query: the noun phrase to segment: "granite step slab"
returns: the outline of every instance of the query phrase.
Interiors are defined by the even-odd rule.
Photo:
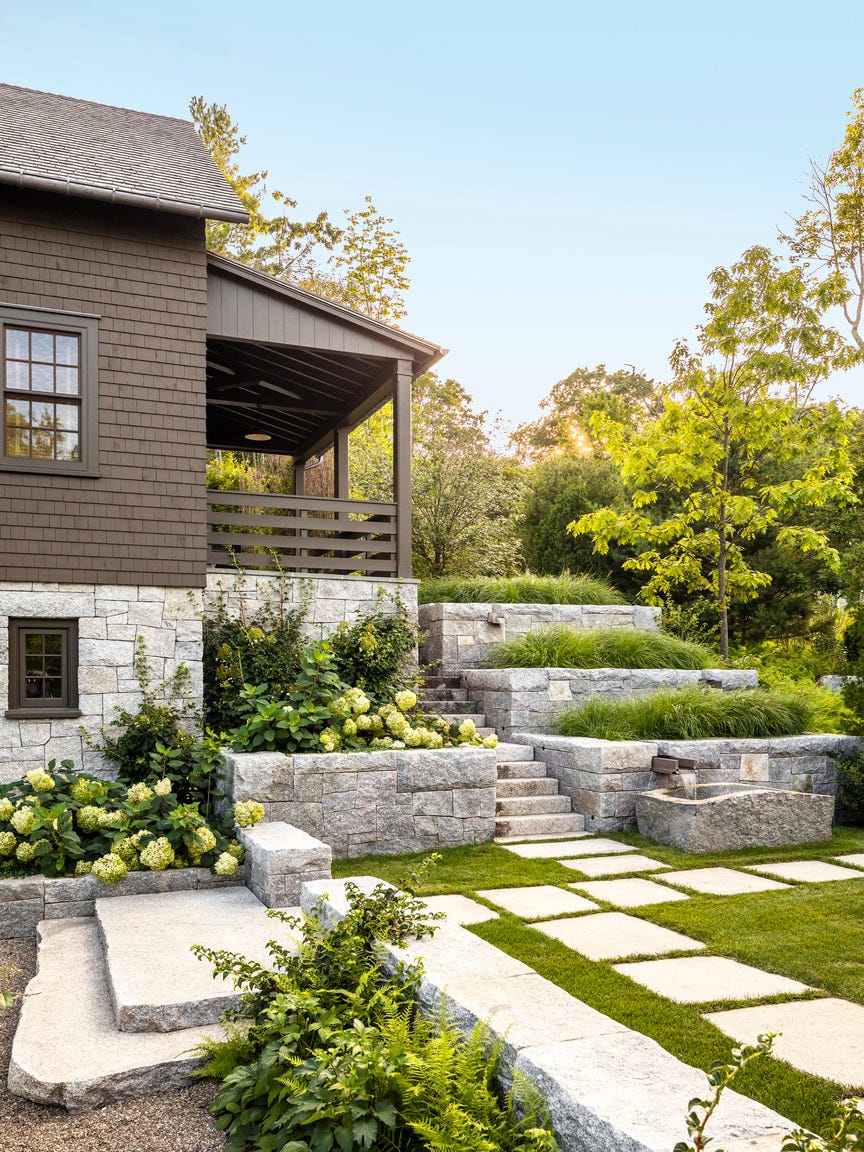
[[[118,1030],[108,990],[106,969],[96,920],[92,917],[42,921],[37,928],[39,970],[27,987],[12,1048],[8,1084],[11,1092],[43,1104],[62,1105],[69,1109],[96,1107],[114,1101],[186,1086],[190,1073],[202,1063],[193,1049],[204,1038],[219,1038],[222,1029],[216,1026],[152,1033],[128,1033]],[[144,963],[151,958],[142,952]]]
[[[499,762],[497,768],[498,781],[513,779],[526,779],[531,778],[536,779],[547,778],[546,766],[541,762],[527,762],[523,761]],[[499,745],[496,751],[501,750]]]
[[[107,982],[117,1027],[124,1032],[168,1032],[216,1023],[224,1010],[238,1006],[240,997],[230,980],[214,979],[211,964],[197,959],[191,951],[193,943],[240,953],[248,958],[269,966],[268,941],[273,940],[292,948],[295,940],[288,926],[268,916],[266,907],[246,887],[223,890],[164,893],[96,901],[96,921],[105,952]]]
[[[558,782],[554,779],[543,776],[536,777],[499,779],[496,790],[497,799],[519,798],[531,796],[558,796]]]
[[[571,797],[555,794],[541,795],[527,795],[498,798],[496,802],[496,815],[500,817],[542,815],[571,812]]]
[[[497,762],[499,766],[517,762],[534,762],[534,748],[530,746],[504,741],[500,741],[496,748]],[[545,765],[537,763],[542,768],[545,775]]]
[[[495,829],[496,838],[507,837],[520,837],[541,835],[554,835],[566,833],[578,833],[584,831],[584,818],[581,814],[571,813],[561,813],[544,815],[496,816]]]

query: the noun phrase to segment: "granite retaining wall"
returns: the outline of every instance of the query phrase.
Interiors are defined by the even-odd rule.
[[[613,741],[515,732],[511,741],[533,746],[535,759],[546,764],[547,775],[558,780],[561,794],[571,796],[574,811],[584,815],[586,831],[626,831],[636,827],[636,798],[639,793],[667,785],[667,778],[656,776],[650,769],[654,755],[695,759],[698,785],[722,783],[761,783],[775,788],[837,796],[837,761],[861,748],[858,738],[830,734],[747,740],[670,741]]]
[[[729,690],[757,687],[758,672],[720,669],[711,670],[637,669],[600,668],[594,669],[552,668],[511,669],[470,669],[461,674],[463,683],[469,690],[469,695],[502,739],[508,740],[514,731],[549,732],[556,717],[566,708],[580,705],[593,697],[614,698],[649,695],[661,688],[677,688],[694,684]]]
[[[660,626],[661,612],[659,608],[636,606],[609,606],[542,604],[500,604],[491,603],[440,603],[419,605],[418,616],[425,638],[420,647],[420,662],[436,675],[457,676],[466,670],[485,667],[494,644],[549,626],[562,626],[574,629],[619,628],[656,629]]]
[[[279,753],[227,753],[224,790],[235,801],[253,799],[263,803],[266,821],[284,821],[331,846],[334,857],[426,851],[435,848],[488,842],[494,838],[497,773],[495,750],[473,747],[286,755]]]

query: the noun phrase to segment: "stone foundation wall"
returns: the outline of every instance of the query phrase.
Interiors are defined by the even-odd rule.
[[[433,750],[395,750],[325,754],[227,753],[225,792],[235,800],[255,799],[264,805],[266,821],[284,821],[331,845],[334,857],[417,852],[441,847],[488,842],[494,838],[497,772],[495,751],[476,747]]]
[[[537,629],[554,625],[577,629],[617,627],[647,629],[659,628],[661,613],[659,608],[631,606],[595,606],[544,604],[438,603],[421,605],[419,609],[419,623],[426,636],[420,648],[420,662],[434,673],[447,676],[457,676],[466,670],[486,667],[492,645]]]
[[[469,690],[469,695],[502,739],[509,739],[514,731],[550,732],[557,715],[567,708],[581,704],[593,697],[610,698],[648,695],[662,688],[677,688],[693,684],[702,684],[727,690],[757,687],[759,673],[724,669],[695,671],[667,669],[592,669],[542,668],[538,669],[472,669],[463,673],[462,682]]]
[[[204,613],[212,617],[222,599],[231,616],[252,615],[265,605],[278,606],[280,600],[292,610],[307,605],[306,635],[313,640],[324,639],[331,635],[340,623],[377,610],[393,615],[397,610],[396,599],[400,600],[413,618],[417,619],[417,593],[418,581],[387,578],[345,577],[316,575],[283,577],[267,574],[209,571],[204,596]]]
[[[759,740],[673,741],[614,741],[520,733],[512,735],[513,742],[534,746],[534,758],[545,763],[548,776],[558,779],[561,794],[571,796],[574,811],[583,814],[587,831],[631,831],[636,825],[636,796],[641,792],[667,786],[669,778],[656,776],[650,769],[654,755],[696,759],[698,784],[759,783],[782,789],[836,796],[837,778],[836,761],[860,748],[860,740],[844,735],[808,735]]]
[[[200,702],[202,687],[201,594],[182,589],[140,586],[31,583],[0,583],[0,707],[4,712],[8,697],[9,617],[68,618],[78,619],[79,641],[78,681],[80,718],[46,719],[9,719],[0,712],[0,783],[11,781],[51,760],[72,759],[77,769],[106,774],[108,767],[100,755],[86,747],[80,728],[95,736],[101,727],[112,722],[116,708],[135,708],[140,698],[132,666],[138,637],[144,639],[154,682],[171,675],[183,661],[190,669],[193,698]]]

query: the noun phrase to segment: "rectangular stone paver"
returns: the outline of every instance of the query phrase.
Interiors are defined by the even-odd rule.
[[[706,1018],[739,1043],[753,1043],[760,1034],[770,1031],[779,1033],[774,1042],[774,1054],[803,1072],[827,1078],[857,1091],[864,1087],[864,1006],[836,998],[821,999],[756,1006],[706,1014]]]
[[[443,912],[446,916],[447,922],[462,925],[476,924],[499,918],[499,914],[478,902],[460,894],[447,894],[423,898],[424,902],[430,911],[434,913]]]
[[[864,880],[864,873],[819,860],[800,860],[748,866],[749,870],[794,881],[815,883],[848,880]]]
[[[864,853],[853,853],[834,857],[833,859],[844,864],[852,865],[859,868],[864,868]]]
[[[674,885],[706,894],[723,895],[733,895],[783,889],[788,889],[788,885],[766,878],[724,867],[707,867],[665,873],[663,880]]]
[[[570,842],[562,841],[551,843],[542,843],[502,845],[506,850],[526,859],[556,859],[569,857],[632,853],[636,852],[636,848],[605,838],[595,838],[587,837]]]
[[[603,912],[582,917],[550,921],[529,925],[594,961],[621,959],[633,956],[660,955],[671,952],[704,949],[703,943],[671,930],[620,912]]]
[[[528,919],[592,911],[596,911],[596,905],[583,897],[553,885],[540,885],[527,887],[506,888],[478,891],[478,895],[503,908],[517,916]]]
[[[615,965],[616,970],[655,992],[679,1003],[706,1003],[711,1001],[758,999],[787,994],[799,994],[811,990],[807,985],[724,957],[706,956],[694,956],[628,963]]]
[[[636,907],[645,905],[684,900],[688,899],[687,895],[672,889],[666,888],[647,879],[636,877],[594,881],[579,882],[569,885],[593,898],[604,901],[620,907]]]
[[[601,877],[623,873],[630,873],[663,870],[670,866],[637,853],[621,856],[603,856],[557,861],[564,866],[581,872],[592,877]]]

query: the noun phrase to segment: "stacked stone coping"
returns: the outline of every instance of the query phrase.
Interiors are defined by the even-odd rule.
[[[569,707],[577,706],[594,697],[615,698],[650,695],[662,688],[677,688],[697,684],[728,690],[757,687],[758,672],[722,669],[704,670],[595,668],[541,668],[531,669],[509,668],[505,669],[471,669],[462,673],[462,680],[489,725],[494,727],[501,738],[507,740],[514,731],[549,732],[558,714]]]
[[[244,885],[248,869],[244,863],[231,877],[222,877],[205,868],[172,869],[163,871],[136,871],[111,884],[105,884],[92,875],[46,878],[40,875],[0,880],[0,938],[32,938],[39,921],[95,916],[95,903],[97,899],[175,891],[187,891]]]
[[[330,847],[299,829],[284,822],[273,821],[238,830],[238,836],[246,851],[246,865],[248,869],[248,886],[256,897],[268,907],[296,907],[300,903],[302,883],[329,879],[331,875],[332,851]]]
[[[372,854],[405,853],[492,841],[495,832],[497,770],[495,750],[474,747],[285,755],[280,753],[226,753],[223,789],[233,801],[252,799],[263,804],[267,821],[284,821],[331,845],[334,858]]]
[[[489,1027],[491,1042],[502,1042],[498,1084],[506,1094],[517,1070],[541,1091],[561,1152],[659,1152],[686,1138],[686,1100],[705,1094],[705,1073],[681,1062],[654,1041],[586,1005],[528,967],[462,927],[445,922],[431,939],[410,942],[405,949],[383,944],[386,965],[423,963],[417,998],[423,1013],[437,1018],[443,1004],[451,1021],[467,1036],[481,1021]],[[717,1143],[739,1145],[753,1152],[776,1152],[791,1126],[787,1119],[731,1089],[726,1091],[712,1122]],[[349,907],[344,880],[305,884],[301,895],[304,912],[318,906],[324,926],[332,926],[347,914]],[[373,877],[350,878],[365,895],[382,882]]]
[[[102,755],[87,746],[80,729],[95,737],[102,726],[112,723],[117,708],[136,709],[141,699],[133,667],[137,639],[144,639],[154,682],[171,676],[182,662],[190,669],[193,703],[200,703],[202,691],[202,632],[201,593],[183,589],[145,586],[33,583],[3,583],[0,587],[0,702],[8,698],[9,654],[9,617],[77,618],[79,635],[79,667],[78,678],[80,718],[42,719],[8,719],[0,713],[0,784],[18,779],[34,768],[43,768],[51,760],[72,759],[77,769],[104,776],[112,774]]]
[[[558,780],[560,792],[571,797],[574,811],[583,814],[587,831],[626,831],[636,827],[636,795],[666,784],[650,770],[654,755],[695,759],[698,785],[729,783],[764,784],[768,787],[837,796],[837,761],[859,750],[862,743],[855,737],[831,734],[813,734],[769,739],[682,741],[613,741],[522,732],[511,735],[512,742],[533,746],[535,760],[545,763],[547,775]]]
[[[661,624],[660,608],[615,605],[610,606],[545,604],[479,603],[439,603],[419,605],[418,616],[425,638],[420,647],[420,662],[439,675],[458,676],[466,670],[486,667],[493,645],[543,627],[562,626],[577,630],[603,628],[657,629]]]
[[[204,615],[213,616],[222,601],[231,617],[251,616],[264,607],[277,607],[281,601],[287,608],[296,609],[306,605],[308,612],[304,625],[305,635],[312,640],[325,639],[334,633],[340,623],[379,610],[387,614],[396,614],[400,602],[413,619],[417,619],[417,593],[418,581],[389,578],[314,575],[284,576],[269,573],[237,572],[213,570],[208,572],[204,600]]]

